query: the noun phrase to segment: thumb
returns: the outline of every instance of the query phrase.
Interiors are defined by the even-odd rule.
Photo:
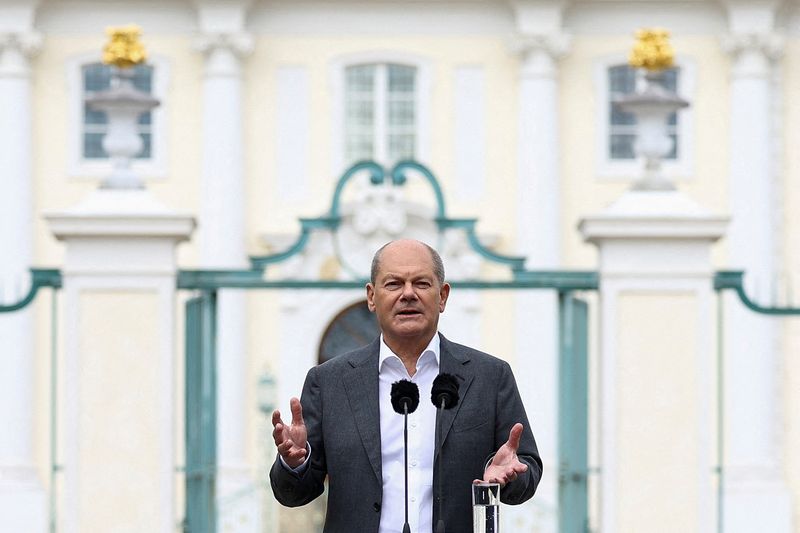
[[[519,447],[521,437],[523,430],[523,425],[520,423],[516,423],[512,428],[510,432],[508,442],[508,446],[516,453]]]
[[[292,425],[300,425],[304,424],[302,413],[302,406],[300,402],[297,398],[292,398],[290,401],[290,407],[292,415]]]

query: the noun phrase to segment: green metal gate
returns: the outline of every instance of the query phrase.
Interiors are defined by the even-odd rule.
[[[561,293],[559,300],[559,407],[560,417],[558,435],[559,463],[558,467],[559,507],[559,533],[589,533],[588,496],[588,344],[588,304],[571,293]]]
[[[216,531],[215,488],[216,466],[216,322],[216,291],[204,291],[186,302],[185,348],[185,433],[186,454],[185,477],[186,500],[184,524],[184,531],[188,533],[212,533]]]
[[[224,289],[363,289],[367,279],[340,281],[306,280],[271,280],[265,274],[267,269],[303,252],[313,232],[324,231],[335,233],[341,223],[341,196],[348,182],[359,172],[369,172],[372,185],[404,186],[407,171],[417,172],[431,188],[436,202],[435,222],[441,235],[447,231],[463,232],[471,249],[488,262],[508,268],[511,278],[503,281],[463,280],[450,282],[454,289],[505,290],[530,289],[556,290],[559,295],[560,396],[559,401],[559,528],[559,533],[583,533],[587,531],[589,520],[588,497],[588,374],[587,364],[588,330],[587,303],[576,296],[576,291],[593,291],[598,289],[598,273],[589,271],[530,271],[525,269],[525,258],[498,254],[484,247],[475,233],[476,219],[454,219],[446,216],[444,196],[437,180],[427,168],[413,161],[402,161],[387,171],[375,163],[364,161],[352,166],[338,182],[329,212],[320,218],[300,219],[301,231],[295,243],[284,252],[260,257],[251,257],[251,268],[247,270],[183,270],[179,272],[178,288],[201,291],[201,296],[187,303],[186,340],[187,387],[186,424],[187,473],[186,478],[186,528],[191,533],[214,533],[216,521],[215,496],[215,451],[216,429],[214,391],[214,377],[205,373],[215,373],[214,351],[216,314],[216,291]]]

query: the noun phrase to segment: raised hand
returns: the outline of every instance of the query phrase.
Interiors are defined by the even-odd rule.
[[[517,453],[523,428],[522,423],[517,423],[512,428],[507,442],[499,448],[491,463],[484,472],[483,481],[499,483],[503,485],[516,479],[518,475],[527,471],[528,466],[518,460]],[[476,483],[481,480],[475,480]]]
[[[283,459],[290,468],[295,468],[301,465],[305,460],[307,452],[307,430],[302,415],[302,406],[297,398],[290,399],[290,408],[292,416],[291,425],[286,425],[281,418],[280,411],[275,409],[272,416],[273,432],[273,437],[279,453]]]

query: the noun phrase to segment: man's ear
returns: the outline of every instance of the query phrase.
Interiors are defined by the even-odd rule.
[[[368,308],[370,312],[375,312],[374,295],[374,287],[371,283],[367,283],[366,286],[367,300]]]
[[[450,287],[449,283],[444,283],[440,289],[440,300],[439,309],[440,313],[443,313],[445,309],[447,300],[449,296],[451,285]]]

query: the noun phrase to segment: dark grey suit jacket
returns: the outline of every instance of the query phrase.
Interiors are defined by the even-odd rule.
[[[326,475],[329,483],[328,502],[324,533],[377,533],[381,511],[382,481],[378,367],[380,341],[376,339],[370,345],[335,358],[308,371],[301,399],[312,453],[308,468],[300,475],[294,474],[276,460],[269,473],[275,498],[284,505],[293,507],[306,504],[322,494]],[[468,347],[450,342],[440,334],[440,372],[453,374],[459,379],[459,405],[443,414],[443,448],[435,451],[433,488],[434,500],[433,528],[438,521],[438,461],[443,460],[443,511],[447,533],[467,533],[472,531],[471,482],[482,477],[486,462],[508,438],[511,427],[518,421],[525,425],[517,456],[529,466],[527,472],[501,490],[501,501],[510,504],[522,503],[534,494],[542,473],[542,463],[511,369],[506,362]],[[429,401],[430,391],[420,391],[421,401]]]

